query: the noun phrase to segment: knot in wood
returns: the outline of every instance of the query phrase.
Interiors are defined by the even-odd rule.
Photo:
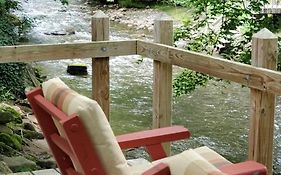
[[[101,50],[101,51],[106,52],[107,50],[107,48],[106,47],[102,47]]]
[[[250,80],[250,75],[246,75],[245,79],[248,81]]]

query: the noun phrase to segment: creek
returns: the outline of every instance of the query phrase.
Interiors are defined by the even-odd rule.
[[[246,159],[248,138],[249,118],[250,101],[248,88],[243,88],[239,85],[234,83],[216,82],[211,81],[206,87],[198,88],[195,92],[173,99],[173,124],[185,125],[192,133],[192,138],[188,140],[175,142],[173,145],[173,152],[176,153],[187,149],[205,145],[215,150],[232,161],[236,162]],[[152,60],[136,56],[119,56],[110,59],[110,80],[111,124],[115,133],[118,134],[151,128],[152,120]],[[52,0],[24,0],[22,4],[23,13],[28,16],[33,20],[34,26],[29,34],[30,39],[30,43],[35,44],[81,42],[91,40],[90,27],[90,20],[95,8],[91,7],[81,0],[71,1],[68,6],[63,6],[59,2]],[[38,62],[37,64],[43,68],[48,78],[59,77],[67,83],[72,88],[87,96],[91,96],[91,59],[70,59],[68,60]],[[131,29],[125,25],[115,23],[111,23],[110,34],[110,40],[121,40],[133,38],[143,38],[145,33],[146,39],[152,40],[151,31]],[[274,144],[274,168],[276,173],[281,172],[281,102],[278,96],[276,110]],[[72,76],[66,73],[67,64],[80,63],[88,65],[89,76]],[[50,33],[63,33],[67,35],[53,35]],[[142,63],[138,63],[140,59],[143,59]]]

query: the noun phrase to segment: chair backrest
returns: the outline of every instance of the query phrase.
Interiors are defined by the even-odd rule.
[[[80,95],[69,88],[60,79],[56,78],[43,83],[41,88],[36,89],[27,94],[28,99],[36,116],[48,143],[63,174],[70,174],[76,171],[77,173],[86,175],[91,174],[125,175],[130,174],[130,171],[125,158],[117,142],[105,115],[97,102],[84,96]]]

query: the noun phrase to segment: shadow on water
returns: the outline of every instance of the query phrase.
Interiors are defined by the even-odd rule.
[[[178,141],[173,144],[173,149],[175,153],[182,151],[186,149],[206,145],[233,161],[240,161],[246,159],[250,105],[249,102],[249,92],[248,88],[241,88],[239,84],[220,82],[211,82],[206,87],[202,87],[190,94],[178,98],[174,98],[173,105],[173,124],[180,124],[189,128],[193,135],[191,139],[187,141]],[[152,61],[146,58],[141,64],[137,64],[137,60],[142,59],[140,56],[130,56],[128,57],[115,57],[110,60],[110,72],[111,80],[110,84],[111,92],[110,96],[111,104],[111,124],[116,134],[146,129],[151,127],[152,117]],[[22,4],[25,13],[34,19],[35,26],[30,34],[32,43],[58,43],[71,42],[90,41],[91,37],[90,32],[90,19],[92,9],[81,1],[72,2],[69,6],[65,7],[52,0],[29,0]],[[40,62],[37,64],[43,67],[49,78],[58,76],[74,89],[87,96],[91,96],[91,59],[76,59],[74,60],[67,60]],[[281,103],[279,97],[277,101],[275,127],[274,158],[276,172],[281,172],[281,119],[280,115],[281,111]],[[111,26],[111,40],[126,39],[137,36],[130,30],[121,25],[115,24]],[[83,63],[87,65],[89,74],[88,76],[80,77],[68,75],[66,72],[67,65],[73,63]],[[60,36],[46,35],[46,33],[55,31],[75,31],[75,34],[71,35]]]

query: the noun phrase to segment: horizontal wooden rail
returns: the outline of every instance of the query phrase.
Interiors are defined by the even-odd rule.
[[[219,58],[198,53],[177,48],[170,46],[149,42],[142,41],[137,41],[137,54],[157,60],[163,62],[168,63],[193,70],[198,72],[205,73],[212,76],[239,83],[248,87],[277,94],[281,94],[281,72],[278,72],[267,69],[257,67]]]
[[[94,42],[80,43],[62,44],[34,45],[4,46],[0,47],[0,63],[9,62],[22,62],[41,61],[47,60],[70,59],[79,58],[102,57],[116,56],[127,55],[132,55],[136,54],[136,40],[127,40],[125,41],[108,41]]]
[[[138,40],[130,40],[126,41],[104,41],[83,43],[67,44],[37,45],[15,46],[4,46],[0,47],[0,63],[9,62],[24,62],[63,59],[97,57],[103,57],[127,55],[132,55],[136,54],[151,58],[162,62],[171,64],[208,74],[212,76],[239,83],[248,87],[277,94],[281,94],[281,72],[279,72],[257,67],[219,58],[198,53],[177,48],[161,44]]]

